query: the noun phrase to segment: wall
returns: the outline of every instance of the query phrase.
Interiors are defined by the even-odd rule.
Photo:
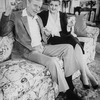
[[[96,9],[97,7],[96,16],[96,21],[99,22],[100,22],[100,0],[97,0],[97,2]]]
[[[4,12],[5,11],[6,1],[7,0],[0,0],[0,19],[3,11]]]
[[[70,13],[74,13],[74,7],[80,6],[80,1],[82,0],[71,0],[71,2]]]

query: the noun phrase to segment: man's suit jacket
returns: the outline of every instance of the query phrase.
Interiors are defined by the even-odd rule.
[[[62,31],[60,33],[61,36],[64,36],[69,35],[70,32],[67,32],[67,15],[65,13],[61,12],[59,12],[60,18],[60,22]],[[44,26],[45,27],[47,23],[49,14],[49,11],[43,11],[38,14],[41,18]]]
[[[18,50],[18,48],[20,49],[19,52],[21,51],[21,53],[23,53],[28,50],[28,51],[32,51],[33,47],[32,49],[31,42],[30,33],[28,24],[27,20],[27,16],[22,16],[22,11],[15,11],[17,12],[13,12],[9,17],[4,15],[4,13],[3,13],[0,24],[2,25],[0,25],[1,31],[1,35],[4,36],[10,33],[10,31],[13,31],[15,39],[15,43],[17,47]],[[43,27],[41,19],[38,17],[37,21],[39,25],[40,29],[40,32],[43,39],[43,41],[45,41],[44,37],[46,36],[43,36],[43,31],[42,29]],[[33,28],[34,30],[34,27]]]

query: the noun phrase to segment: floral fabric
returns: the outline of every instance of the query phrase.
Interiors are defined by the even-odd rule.
[[[93,38],[83,37],[78,37],[78,39],[83,42],[84,42],[84,49],[85,53],[84,58],[87,62],[88,63],[90,63],[94,61],[96,50],[95,51],[96,45],[96,40],[95,42]]]
[[[43,66],[39,64],[36,64],[36,63],[24,60],[20,59],[22,60],[10,60],[1,64],[0,65],[0,100],[55,100],[55,96],[57,96],[58,89],[57,88],[57,84],[53,84],[53,82],[51,78],[50,72]]]
[[[0,62],[2,62],[7,59],[8,59],[11,53],[13,46],[13,42],[14,40],[11,35],[10,36],[0,37]]]

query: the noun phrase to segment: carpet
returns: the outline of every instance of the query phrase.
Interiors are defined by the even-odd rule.
[[[91,87],[90,89],[86,90],[84,89],[80,80],[80,77],[77,77],[77,78],[73,80],[73,82],[77,91],[77,94],[81,97],[82,97],[83,100],[100,100],[100,89],[95,90]],[[88,66],[92,73],[98,81],[100,85],[100,53],[97,52],[95,58],[95,59],[92,63],[91,62]],[[69,100],[65,98],[67,97],[62,96],[58,96],[56,100]],[[100,50],[99,48],[98,50]]]
[[[95,90],[91,87],[90,89],[86,90],[84,89],[81,82],[79,77],[73,81],[74,84],[77,91],[77,94],[81,97],[82,97],[83,100],[96,100],[98,97],[99,99],[98,100],[100,100],[100,93],[100,89]],[[89,69],[90,69],[92,73],[98,81],[100,85],[100,68],[99,64],[100,66],[100,61],[99,61],[95,59],[95,61],[89,64]]]

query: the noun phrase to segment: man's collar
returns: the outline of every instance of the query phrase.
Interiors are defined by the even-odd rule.
[[[23,16],[32,17],[28,15],[26,9],[26,7],[22,12],[22,16],[25,17]],[[37,19],[39,17],[36,15],[32,18]]]
[[[26,13],[26,8],[22,11],[22,16],[25,17],[23,16],[28,16],[27,11]]]

